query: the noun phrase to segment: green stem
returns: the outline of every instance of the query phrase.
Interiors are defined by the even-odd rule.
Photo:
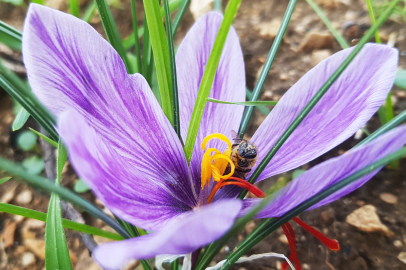
[[[281,43],[285,32],[289,23],[292,14],[296,4],[297,0],[290,0],[288,5],[280,27],[276,36],[264,65],[263,69],[262,69],[257,82],[252,93],[251,101],[257,101],[258,99],[266,79],[273,62],[276,54]],[[244,112],[241,122],[238,134],[241,139],[244,135],[248,126],[249,121],[252,115],[254,108],[249,106]]]
[[[235,17],[239,6],[242,0],[230,0],[225,11],[224,18],[222,22],[216,38],[203,75],[192,114],[189,128],[184,148],[186,158],[189,164],[191,158],[197,135],[200,124],[207,101],[215,76],[220,59],[221,54],[225,43],[228,32]]]
[[[356,56],[362,48],[369,40],[373,35],[378,28],[383,24],[390,15],[393,8],[397,5],[400,0],[394,0],[391,4],[382,14],[379,18],[376,24],[373,25],[368,31],[361,39],[358,44],[354,49],[344,61],[331,76],[323,85],[320,89],[313,97],[305,107],[293,121],[264,158],[258,166],[252,175],[249,180],[250,183],[255,183],[255,182],[277,152],[293,132],[300,124],[318,102],[324,95],[341,74]],[[244,190],[239,194],[238,198],[243,199],[248,191]]]

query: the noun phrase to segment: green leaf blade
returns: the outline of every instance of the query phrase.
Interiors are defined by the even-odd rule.
[[[14,131],[16,131],[22,128],[27,121],[30,115],[25,108],[21,108],[14,121],[13,120],[12,129]]]
[[[0,42],[4,43],[7,46],[12,49],[19,50],[21,51],[21,49],[22,33],[0,20]]]
[[[210,102],[224,104],[236,105],[251,106],[273,106],[277,104],[277,101],[255,101],[237,102],[231,102],[223,101],[215,99],[209,97],[207,100]]]

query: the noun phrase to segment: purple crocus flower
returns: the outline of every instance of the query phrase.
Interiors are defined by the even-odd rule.
[[[253,199],[242,201],[234,199],[240,190],[234,187],[224,187],[218,191],[212,203],[207,205],[207,198],[215,183],[201,187],[201,166],[204,152],[199,148],[206,136],[216,132],[229,136],[231,130],[238,130],[243,110],[242,106],[208,103],[200,126],[191,162],[187,164],[181,143],[159,105],[145,79],[139,74],[129,75],[117,52],[88,24],[70,15],[39,5],[31,4],[25,21],[23,37],[23,55],[31,87],[36,95],[58,119],[58,130],[68,149],[71,161],[77,173],[91,188],[96,196],[118,217],[140,227],[154,232],[145,236],[101,245],[94,252],[95,259],[105,268],[116,269],[132,258],[149,258],[159,254],[187,254],[221,237],[232,225],[236,217],[257,201]],[[394,81],[398,56],[397,50],[383,45],[367,44],[287,141],[260,176],[259,181],[305,164],[333,148],[348,138],[366,123],[384,101]],[[399,127],[372,142],[312,168],[280,191],[273,202],[260,213],[259,218],[280,216],[319,191],[328,187],[366,165],[402,147],[406,140],[406,127]],[[201,78],[222,19],[220,14],[211,12],[198,20],[186,36],[179,48],[176,58],[177,65],[182,139],[186,137]],[[353,49],[345,49],[323,61],[305,75],[286,93],[261,125],[251,140],[258,148],[258,164],[280,136],[317,91]],[[235,30],[230,29],[210,95],[214,99],[237,102],[245,101],[245,75],[242,51]],[[322,201],[316,207],[335,200],[359,187],[373,176],[374,172]],[[207,146],[223,151],[225,147],[223,142],[211,140]]]

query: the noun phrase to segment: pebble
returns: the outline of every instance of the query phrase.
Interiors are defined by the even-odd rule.
[[[389,236],[393,235],[393,232],[390,231],[386,225],[382,224],[376,212],[376,208],[372,205],[366,205],[357,209],[350,214],[346,218],[346,222],[351,225],[362,231],[367,232],[379,232]]]
[[[402,247],[403,245],[402,241],[398,240],[395,240],[393,243],[394,246],[398,248]]]
[[[359,207],[360,205],[360,207],[365,205],[365,202],[361,200],[357,200],[356,203]]]
[[[33,253],[29,252],[26,252],[22,255],[21,260],[21,265],[24,267],[26,267],[34,263],[35,263],[36,259],[35,260],[35,255]]]
[[[300,45],[300,49],[301,51],[310,52],[314,50],[327,49],[331,49],[333,46],[334,42],[334,38],[332,35],[313,32],[307,33]]]
[[[281,19],[276,18],[268,22],[266,22],[260,23],[256,25],[256,29],[260,30],[259,31],[260,36],[267,39],[274,39],[279,29],[282,22]]]
[[[315,66],[325,59],[332,55],[331,54],[330,50],[326,50],[328,49],[324,50],[316,50],[312,52],[310,63],[314,66]]]
[[[396,95],[399,99],[404,99],[406,96],[406,91],[398,91],[397,90]]]
[[[280,241],[284,244],[289,244],[288,240],[285,234],[281,235],[280,235],[278,239],[280,240],[278,241]]]
[[[5,248],[12,246],[14,242],[14,237],[17,224],[18,223],[7,221],[5,224],[3,231],[1,235],[3,242]]]
[[[0,198],[0,202],[3,203],[8,203],[14,198],[15,192],[15,187],[10,189],[5,193],[4,193],[2,197]]]
[[[28,219],[25,223],[25,225],[24,226],[29,229],[41,229],[45,227],[45,222],[39,220],[33,219]]]
[[[288,79],[288,74],[284,73],[281,73],[279,77],[279,79],[284,81]]]
[[[31,202],[32,200],[32,191],[27,189],[18,194],[16,198],[16,202],[19,204],[27,204]]]
[[[307,264],[305,262],[302,266],[302,269],[305,270],[310,270],[310,266]]]
[[[406,264],[406,252],[400,252],[397,258],[401,261]]]
[[[398,199],[395,195],[388,193],[381,193],[380,196],[381,200],[382,200],[387,203],[390,204],[396,204],[398,200]]]
[[[245,226],[245,230],[247,234],[251,233],[255,228],[256,226],[254,221],[252,220],[248,222]]]
[[[213,9],[213,4],[214,0],[192,0],[190,4],[190,11],[192,14],[195,20],[196,20],[201,16],[205,14]]]

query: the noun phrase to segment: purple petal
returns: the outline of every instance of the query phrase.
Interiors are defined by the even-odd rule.
[[[324,96],[287,140],[262,173],[258,180],[262,180],[271,176],[293,169],[314,159],[333,148],[348,138],[366,123],[383,103],[394,82],[398,59],[398,51],[385,45],[367,44],[330,88]],[[323,61],[301,78],[281,99],[253,136],[251,141],[257,145],[259,158],[257,166],[286,129],[314,95],[351,52],[353,47],[339,52]]]
[[[186,161],[181,144],[169,122],[166,118],[147,83],[141,75],[128,75],[122,60],[114,49],[88,24],[70,15],[39,5],[30,5],[24,29],[23,52],[30,82],[34,92],[59,119],[59,131],[70,153],[72,162],[79,176],[85,180],[101,200],[116,214],[125,220],[145,228],[156,229],[164,225],[166,220],[191,209],[197,203],[197,197],[194,193]],[[76,111],[65,117],[61,114],[68,109]]]
[[[218,12],[210,12],[197,20],[180,45],[176,58],[176,65],[178,77],[181,130],[183,140],[185,141],[192,113],[203,74],[207,62],[223,17]],[[245,74],[243,57],[241,48],[237,34],[233,27],[231,28],[224,46],[211,92],[209,96],[216,99],[234,102],[241,101],[245,101]],[[232,130],[238,130],[244,107],[242,106],[219,104],[208,102],[201,122],[191,162],[191,167],[192,175],[196,185],[196,189],[200,189],[200,169],[203,153],[200,147],[203,138],[213,133],[221,133],[230,137]],[[214,140],[208,144],[208,147],[215,147],[223,151],[225,148],[225,143]]]
[[[167,221],[174,217],[192,209],[196,202],[190,187],[190,181],[186,161],[179,142],[172,132],[165,133],[151,123],[154,119],[135,118],[139,120],[150,121],[150,126],[146,125],[139,129],[133,131],[132,137],[133,141],[115,142],[111,134],[107,134],[96,125],[89,125],[82,115],[74,111],[69,111],[60,117],[59,132],[69,152],[71,162],[77,173],[91,188],[97,197],[114,213],[121,218],[143,228],[150,229],[158,229],[165,225]],[[148,102],[140,102],[139,107],[148,106]],[[140,108],[140,114],[148,113]],[[154,95],[149,91],[151,100]],[[138,93],[141,99],[144,93]],[[118,140],[124,139],[117,136]]]
[[[230,229],[241,208],[242,201],[226,199],[187,213],[181,218],[174,220],[161,230],[148,235],[117,242],[106,243],[101,245],[95,249],[93,256],[98,263],[104,268],[111,269],[118,269],[131,259],[144,259],[153,257],[159,254],[187,254],[220,238],[224,233]]]
[[[263,210],[259,213],[258,218],[273,217],[279,217],[314,195],[338,182],[359,170],[376,161],[402,148],[406,141],[406,125],[395,128],[369,143],[353,149],[342,155],[322,163],[312,168],[294,180],[276,194],[274,200]],[[361,186],[376,174],[381,168],[376,170],[348,185],[308,209],[313,209],[332,202],[353,191]],[[259,201],[257,200],[247,200],[243,203],[245,208]]]

